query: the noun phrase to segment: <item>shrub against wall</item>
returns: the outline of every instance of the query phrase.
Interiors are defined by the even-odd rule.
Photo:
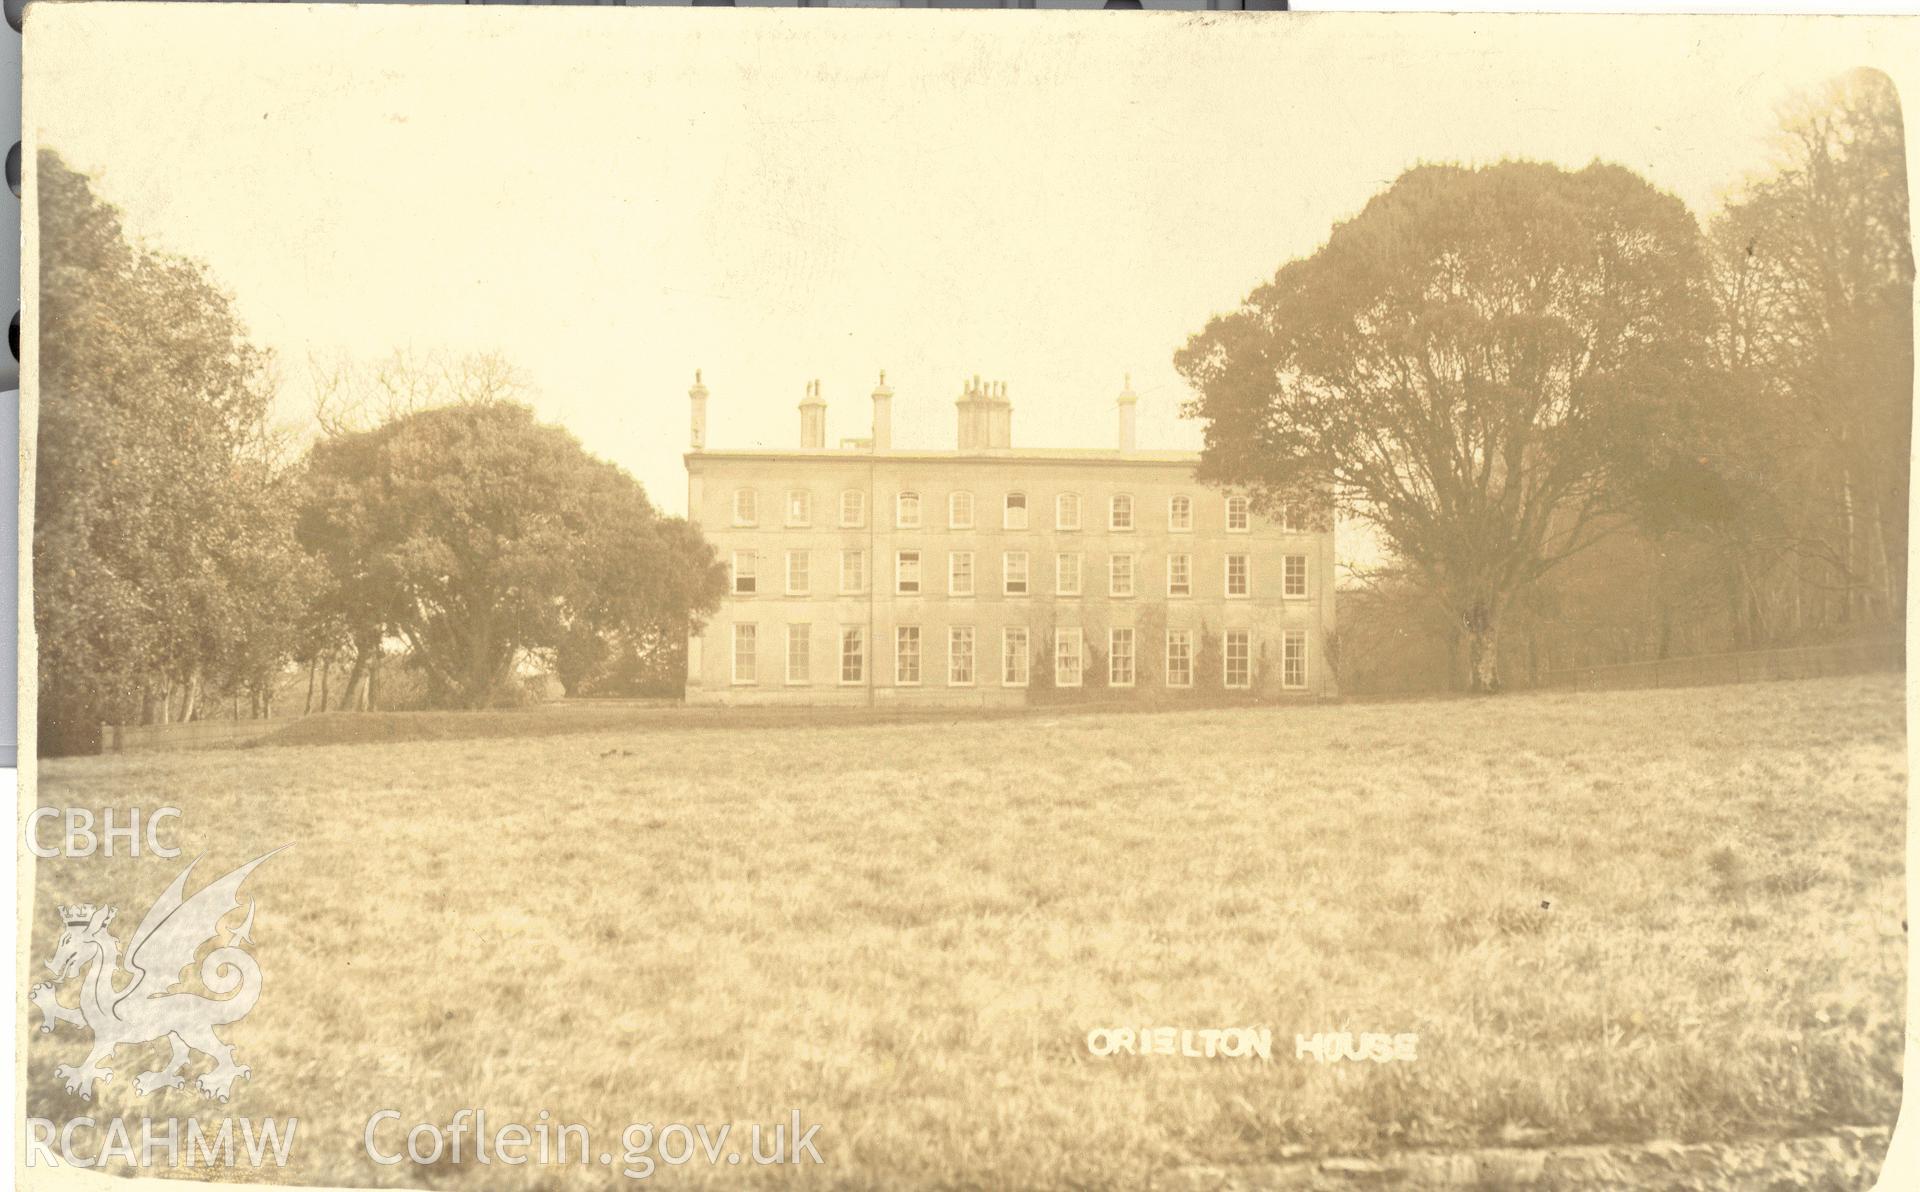
[[[1054,640],[1052,632],[1035,635],[1032,639],[1032,654],[1028,679],[1029,700],[1045,699],[1056,689],[1054,679]]]
[[[1110,656],[1109,651],[1094,645],[1090,637],[1083,646],[1083,689],[1103,698],[1108,697]]]
[[[1225,693],[1221,636],[1208,624],[1203,623],[1195,639],[1193,663],[1194,675],[1193,691],[1204,697],[1215,698]]]
[[[1163,607],[1152,605],[1140,610],[1135,625],[1135,690],[1139,692],[1164,694],[1166,635],[1166,621]]]
[[[1269,642],[1263,639],[1259,642],[1257,654],[1254,660],[1251,678],[1254,691],[1263,695],[1277,694],[1280,689],[1280,676],[1277,663]]]

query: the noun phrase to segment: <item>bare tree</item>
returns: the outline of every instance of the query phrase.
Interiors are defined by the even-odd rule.
[[[341,353],[309,355],[308,364],[316,421],[328,437],[361,432],[429,408],[459,404],[481,405],[527,401],[535,391],[529,376],[498,352],[455,354],[442,349],[421,350],[405,346],[377,359],[367,360]]]

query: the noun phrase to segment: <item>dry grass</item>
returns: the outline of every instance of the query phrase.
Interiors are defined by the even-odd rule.
[[[629,1121],[776,1122],[794,1107],[821,1124],[822,1169],[662,1168],[655,1181],[732,1186],[756,1178],[875,1187],[1141,1184],[1174,1164],[1255,1162],[1293,1153],[1530,1140],[1711,1139],[1892,1122],[1899,1102],[1904,970],[1905,733],[1901,680],[1879,676],[1711,689],[975,722],[630,732],[69,760],[42,766],[43,803],[184,807],[180,836],[214,870],[292,840],[251,882],[266,995],[229,1036],[257,1075],[225,1113],[300,1117],[297,1179],[367,1185],[602,1186],[605,1169],[373,1167],[359,1150],[365,1119],[379,1108],[442,1123],[460,1106],[484,1106],[496,1123],[552,1114],[596,1127],[595,1146]],[[176,869],[145,859],[40,862],[33,953],[51,951],[57,901],[108,900],[142,911]],[[1089,1057],[1089,1027],[1271,1025],[1274,1062]],[[83,1049],[68,1030],[31,1040],[31,1113],[183,1113],[186,1099],[134,1106],[128,1056],[100,1106],[72,1102],[50,1076]],[[1417,1063],[1322,1066],[1292,1059],[1293,1031],[1418,1031]]]

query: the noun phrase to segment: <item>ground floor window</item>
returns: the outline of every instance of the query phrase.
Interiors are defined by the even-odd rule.
[[[972,685],[974,681],[974,666],[975,644],[974,629],[970,627],[951,627],[949,642],[949,685]]]
[[[1020,627],[1009,627],[1003,630],[1003,686],[1026,686],[1029,679],[1029,642],[1027,629]]]
[[[841,642],[841,683],[856,684],[864,681],[865,645],[864,628],[857,626],[843,627]]]
[[[1192,664],[1193,659],[1191,630],[1168,630],[1166,660],[1166,683],[1168,687],[1184,688],[1191,687],[1193,679]]]
[[[918,685],[921,680],[921,639],[920,628],[916,626],[898,626],[896,630],[896,674],[895,681],[897,685]]]
[[[1229,630],[1224,634],[1223,647],[1223,683],[1228,688],[1247,688],[1251,686],[1251,642],[1249,630]]]
[[[732,681],[737,684],[751,684],[757,682],[757,626],[753,624],[734,624],[733,629],[733,658]]]
[[[1282,686],[1288,688],[1305,688],[1307,684],[1307,649],[1306,634],[1304,630],[1287,630],[1283,636]]]
[[[1133,628],[1112,628],[1110,632],[1108,684],[1120,687],[1131,687],[1135,681],[1134,632]]]
[[[1083,640],[1082,631],[1076,628],[1058,630],[1056,635],[1055,652],[1055,684],[1060,687],[1079,687],[1082,683],[1083,659]]]
[[[788,624],[787,629],[787,682],[791,684],[804,684],[810,682],[810,624]]]

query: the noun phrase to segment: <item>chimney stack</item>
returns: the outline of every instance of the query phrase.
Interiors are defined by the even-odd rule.
[[[1010,449],[1010,434],[1011,404],[1006,392],[1006,383],[1002,381],[990,385],[989,396],[992,403],[990,411],[988,446],[992,448]]]
[[[816,379],[808,383],[803,401],[799,405],[800,417],[800,444],[802,448],[825,448],[825,416],[826,404],[820,394],[820,381]]]
[[[988,446],[990,404],[977,379],[970,381],[963,378],[961,395],[956,401],[958,417],[958,448],[963,451],[984,450]]]
[[[872,393],[873,411],[872,439],[874,452],[883,452],[891,449],[891,399],[894,393],[886,384],[884,370],[880,370],[878,385]]]
[[[709,392],[701,380],[701,371],[696,369],[694,385],[688,391],[691,408],[691,449],[695,451],[703,450],[706,445],[707,429],[707,413],[706,408]]]
[[[1118,412],[1118,446],[1121,453],[1130,453],[1136,450],[1136,409],[1138,398],[1131,388],[1130,374],[1126,374],[1122,390],[1117,400]]]

